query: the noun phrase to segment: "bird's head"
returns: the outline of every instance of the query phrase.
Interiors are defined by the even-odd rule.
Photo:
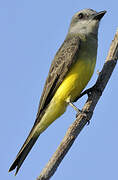
[[[103,11],[97,12],[91,9],[85,9],[83,10],[82,10],[76,13],[72,18],[72,19],[69,29],[69,33],[79,34],[90,35],[88,34],[93,34],[97,35],[98,33],[98,31],[99,23],[102,18],[106,12],[107,11]]]

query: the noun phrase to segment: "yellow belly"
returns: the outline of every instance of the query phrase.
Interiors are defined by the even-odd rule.
[[[59,87],[49,105],[43,117],[39,124],[38,131],[38,133],[40,133],[44,131],[51,123],[64,113],[68,104],[67,101],[68,97],[72,102],[78,96],[85,87],[90,79],[94,71],[96,60],[90,60],[86,61],[78,59],[80,60],[72,67],[70,71],[67,75],[62,83]]]
[[[95,67],[96,60],[90,60],[86,61],[84,60],[80,60],[75,64],[74,65],[70,71],[67,75],[66,77],[56,92],[55,97],[65,101],[66,101],[69,97],[71,101],[74,101],[75,98],[80,95],[81,91],[85,88],[91,77],[94,71],[94,67]]]

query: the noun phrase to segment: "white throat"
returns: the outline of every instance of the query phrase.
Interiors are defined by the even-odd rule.
[[[85,21],[78,22],[73,25],[74,24],[70,25],[69,32],[69,33],[78,34],[82,34],[88,36],[89,34],[93,34],[97,35],[98,33],[99,22],[98,22],[94,20],[89,20],[91,21],[87,20],[83,20]]]

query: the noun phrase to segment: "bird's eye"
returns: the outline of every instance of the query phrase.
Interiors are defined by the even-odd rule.
[[[79,13],[78,15],[79,19],[82,19],[84,15],[82,14],[84,13]]]

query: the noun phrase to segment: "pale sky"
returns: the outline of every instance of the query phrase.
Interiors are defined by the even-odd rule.
[[[70,107],[68,108],[66,113],[52,124],[39,138],[23,164],[17,176],[15,178],[13,173],[8,173],[9,168],[14,159],[25,140],[34,122],[36,115],[40,98],[50,65],[56,52],[64,40],[68,29],[71,18],[76,12],[84,8],[91,8],[97,11],[107,10],[107,13],[101,21],[99,31],[99,44],[96,68],[93,76],[87,87],[91,87],[97,78],[97,70],[100,71],[103,65],[112,40],[118,26],[117,16],[118,18],[116,1],[95,1],[91,0],[87,1],[69,0],[61,0],[57,1],[53,0],[47,1],[45,0],[41,1],[37,0],[33,1],[29,0],[5,0],[0,2],[0,79],[1,85],[0,102],[1,122],[0,135],[2,144],[0,149],[1,159],[1,179],[10,180],[24,180],[26,179],[35,180],[58,146],[64,136],[66,131],[75,119],[75,111]],[[118,75],[117,66],[98,104],[97,105],[93,116],[90,125],[85,127],[73,145],[71,149],[59,167],[52,180],[81,179],[81,180],[118,179],[118,145],[117,141],[118,133],[117,103],[118,81]],[[80,110],[83,106],[86,99],[86,96],[79,100],[76,104]]]

